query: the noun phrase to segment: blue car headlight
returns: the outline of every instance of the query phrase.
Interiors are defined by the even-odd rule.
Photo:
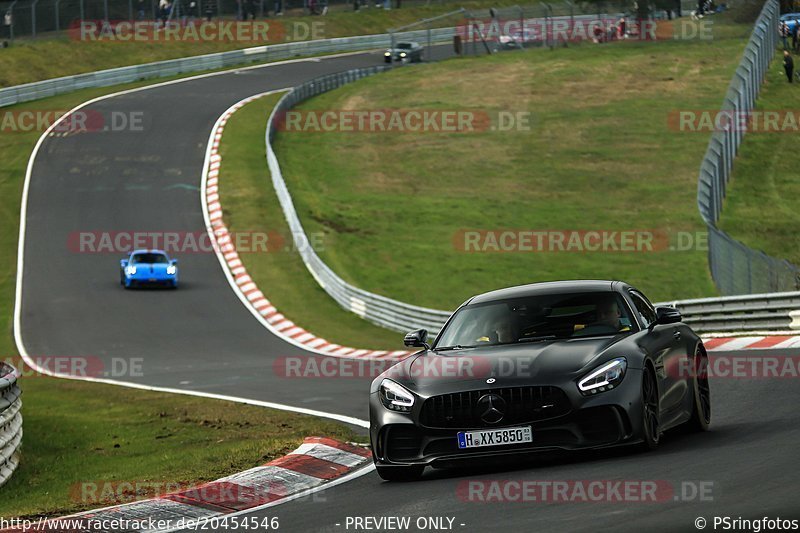
[[[175,265],[171,265],[167,267],[166,272],[169,275],[175,275],[177,272],[177,268]]]
[[[135,275],[136,273],[136,266],[127,266],[125,269],[126,274],[130,276]]]
[[[603,364],[582,378],[578,382],[578,387],[582,394],[587,395],[591,395],[613,389],[623,380],[627,365],[625,357],[620,357]]]

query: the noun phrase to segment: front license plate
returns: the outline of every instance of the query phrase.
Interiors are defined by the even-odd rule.
[[[488,446],[493,446],[524,443],[528,443],[532,442],[532,429],[529,425],[524,427],[505,428],[499,429],[462,432],[457,433],[458,445],[460,449]]]
[[[147,281],[151,282],[155,282],[158,280],[155,278],[151,278]]]

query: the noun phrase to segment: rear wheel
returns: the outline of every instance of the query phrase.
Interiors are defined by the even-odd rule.
[[[652,450],[658,447],[661,433],[659,418],[659,399],[657,386],[654,373],[649,365],[645,367],[642,380],[642,437],[643,441],[641,446],[643,450]]]
[[[709,426],[711,418],[711,407],[710,390],[707,371],[708,365],[708,360],[707,356],[698,350],[694,357],[693,376],[693,406],[691,416],[686,426],[690,431],[702,432],[707,430]]]
[[[389,467],[376,465],[378,475],[383,479],[388,481],[403,482],[413,481],[417,480],[421,477],[424,470],[424,466],[412,465],[414,466],[393,466]]]

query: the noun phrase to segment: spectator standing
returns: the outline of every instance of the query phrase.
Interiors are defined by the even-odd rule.
[[[800,43],[798,38],[800,33],[800,20],[795,19],[794,24],[791,29],[792,41],[792,50],[796,52],[798,51],[798,46]]]
[[[169,14],[169,4],[168,0],[160,0],[159,5],[159,17],[163,25],[165,25],[167,21]]]
[[[784,57],[783,64],[789,83],[793,83],[793,77],[794,67],[793,58],[788,50],[784,50]]]
[[[3,23],[6,35],[9,40],[11,40],[13,36],[12,34],[13,16],[12,12],[10,9],[5,12],[3,19]]]

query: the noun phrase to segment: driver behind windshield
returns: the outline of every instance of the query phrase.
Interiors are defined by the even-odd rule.
[[[613,295],[610,295],[597,302],[595,312],[595,321],[581,328],[576,327],[575,335],[579,336],[605,334],[614,332],[626,331],[631,329],[621,321],[622,315],[617,298]]]
[[[513,323],[514,317],[511,313],[505,312],[497,312],[491,319],[486,321],[486,326],[484,334],[476,340],[479,343],[500,344],[513,343],[519,339]]]

